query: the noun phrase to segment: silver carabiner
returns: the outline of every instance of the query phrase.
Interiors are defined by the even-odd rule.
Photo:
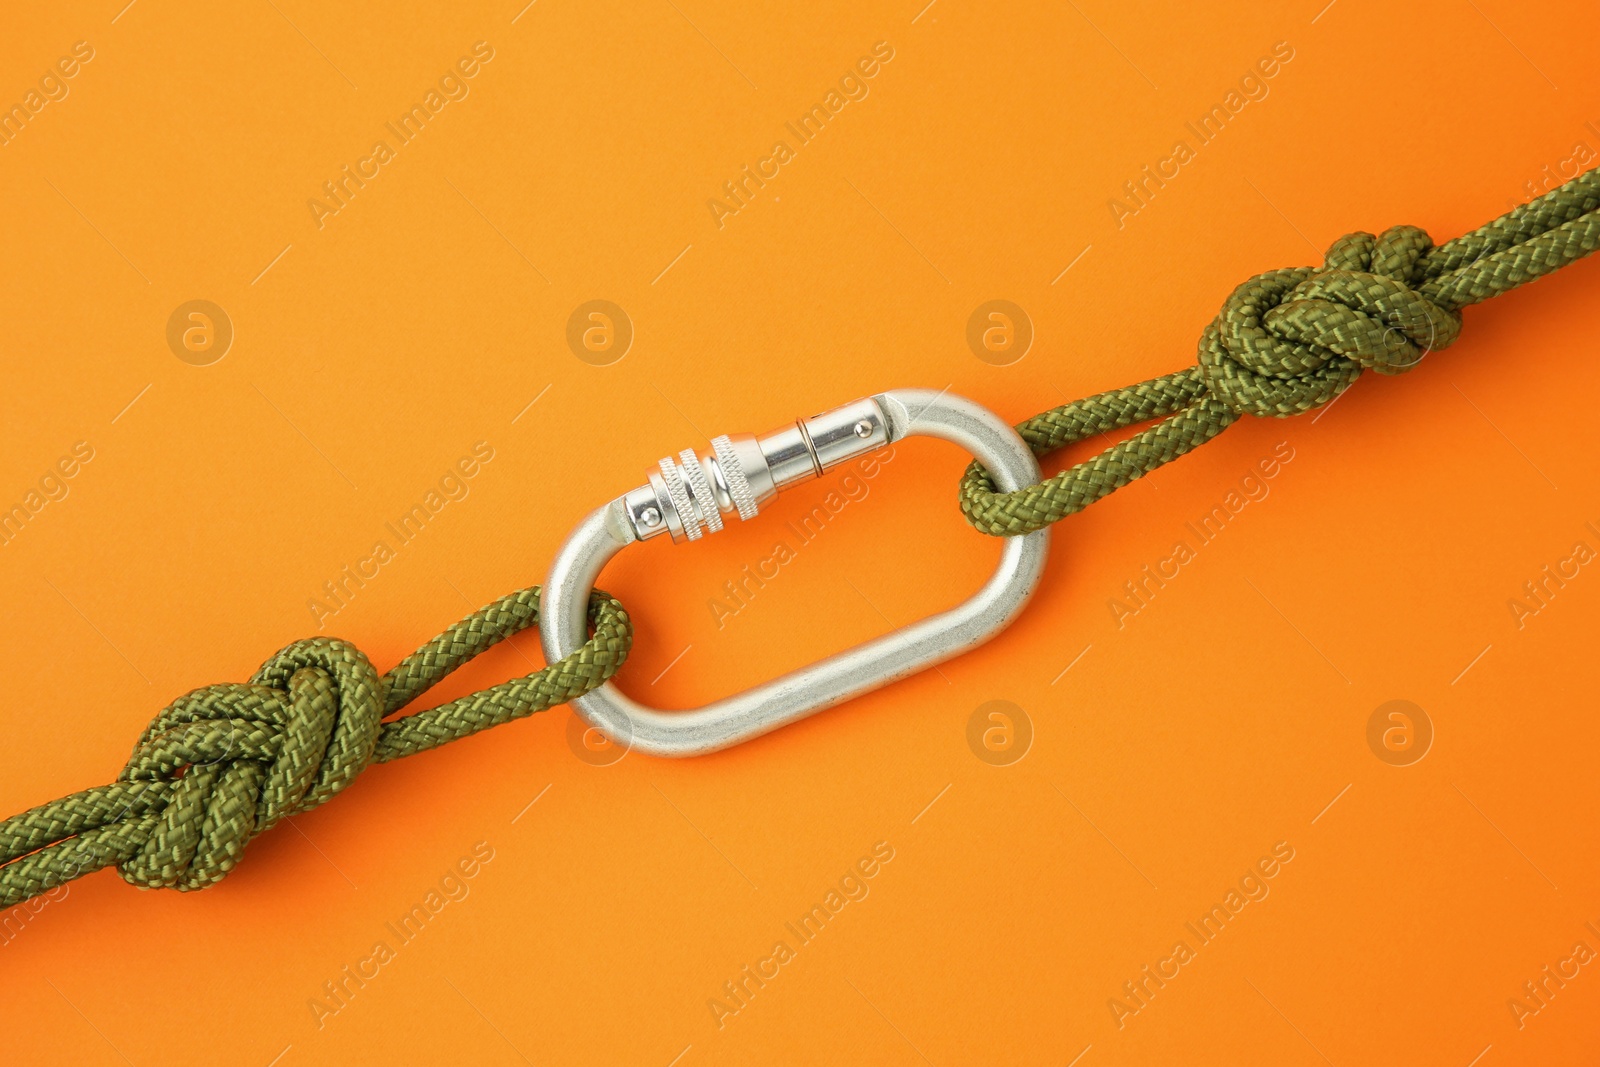
[[[942,438],[965,448],[989,470],[1000,490],[1011,491],[1039,481],[1039,468],[1031,451],[1010,426],[980,404],[948,393],[913,389],[888,391],[826,412],[759,438],[748,435],[717,437],[709,451],[664,458],[644,485],[600,507],[576,527],[556,555],[542,594],[541,641],[548,662],[557,662],[585,642],[588,597],[604,565],[626,545],[668,533],[677,542],[722,529],[724,514],[748,520],[780,490],[822,474],[826,469],[912,435]],[[661,757],[704,754],[738,744],[951,658],[990,639],[1013,620],[1028,601],[1041,578],[1049,544],[1049,529],[1005,539],[999,566],[982,588],[963,604],[693,711],[663,711],[638,704],[609,682],[571,702],[583,719],[620,745]]]

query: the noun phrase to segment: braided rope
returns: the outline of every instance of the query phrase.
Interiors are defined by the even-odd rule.
[[[341,639],[315,638],[294,642],[266,661],[249,683],[206,686],[174,701],[146,727],[118,781],[48,802],[0,823],[0,908],[7,908],[92,871],[115,864],[126,881],[142,887],[203,888],[220,880],[236,865],[247,843],[283,818],[321,804],[346,787],[366,766],[415,754],[573,699],[609,680],[626,658],[632,643],[632,624],[621,603],[599,590],[591,594],[587,613],[593,635],[576,652],[543,669],[421,712],[385,722],[469,660],[539,621],[539,588],[509,594],[451,626],[380,678],[363,652]]]
[[[202,888],[221,879],[236,865],[249,841],[283,818],[319,805],[346,787],[368,765],[411,755],[573,699],[607,681],[631,649],[632,626],[620,602],[596,590],[588,603],[592,636],[577,652],[541,670],[411,716],[389,719],[464,663],[538,621],[539,589],[510,594],[457,623],[380,678],[364,654],[340,639],[316,638],[293,643],[267,661],[249,683],[203,687],[173,702],[147,726],[118,781],[61,798],[0,822],[0,908],[7,908],[96,869],[115,865],[126,880],[142,887]],[[1097,434],[1162,420],[1083,463],[1025,489],[1003,494],[980,464],[971,464],[959,485],[962,512],[983,533],[1014,536],[1047,526],[1208,441],[1244,414],[1285,418],[1329,403],[1366,371],[1400,374],[1457,339],[1462,309],[1533,280],[1600,249],[1600,174],[1598,168],[1442,247],[1414,226],[1343,236],[1329,247],[1322,267],[1268,271],[1238,286],[1200,338],[1198,366],[1076,401],[1032,417],[1016,429],[1040,456]]]
[[[1460,335],[1460,310],[1536,279],[1600,249],[1600,171],[1598,167],[1466,235],[1436,247],[1422,229],[1399,225],[1378,236],[1362,232],[1345,235],[1330,245],[1322,267],[1269,271],[1238,285],[1200,337],[1196,367],[1066,404],[1028,419],[1016,428],[1038,456],[1095,435],[1157,419],[1164,420],[1053,477],[1013,492],[1000,492],[980,463],[968,466],[957,492],[963,515],[982,533],[1006,536],[1024,534],[1052,524],[1212,439],[1243,415],[1286,418],[1322,406],[1341,394],[1367,369],[1394,375],[1415,367],[1429,352],[1447,347]]]

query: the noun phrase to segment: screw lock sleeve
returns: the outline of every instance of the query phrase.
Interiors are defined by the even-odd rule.
[[[711,448],[698,454],[685,448],[677,457],[663,457],[644,485],[624,496],[626,516],[637,539],[644,540],[666,533],[675,541],[694,540],[723,528],[723,515],[736,513],[747,522],[782,489],[820,475],[828,469],[890,443],[889,424],[875,400],[861,399],[761,436],[744,434],[719,436],[711,442]]]

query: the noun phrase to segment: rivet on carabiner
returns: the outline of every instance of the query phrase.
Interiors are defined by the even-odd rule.
[[[626,545],[668,533],[674,541],[695,540],[724,526],[723,516],[736,513],[747,522],[781,490],[824,473],[827,469],[909,436],[939,437],[964,447],[991,472],[999,489],[1010,491],[1038,481],[1039,469],[1031,450],[1003,420],[969,399],[929,390],[895,390],[862,399],[764,435],[719,436],[706,451],[663,458],[644,485],[597,509],[574,530],[557,554],[542,595],[541,638],[547,659],[554,663],[584,643],[587,599],[604,564]],[[1050,534],[1046,529],[1005,540],[1000,564],[987,583],[965,603],[695,711],[665,712],[634,702],[610,682],[572,701],[580,716],[617,742],[657,756],[697,755],[731,746],[919,671],[975,647],[1003,629],[1025,605],[1042,575]]]

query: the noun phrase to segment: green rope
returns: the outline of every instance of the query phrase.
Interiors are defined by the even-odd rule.
[[[61,798],[0,822],[0,910],[95,870],[115,864],[126,881],[142,887],[202,888],[221,880],[237,863],[247,843],[284,817],[316,807],[343,789],[369,764],[409,756],[563,703],[600,686],[618,670],[632,646],[632,624],[622,605],[604,592],[592,592],[587,612],[593,636],[573,654],[536,672],[415,714],[386,721],[472,658],[539,621],[539,588],[509,594],[453,625],[380,678],[365,655],[342,639],[315,638],[294,642],[268,660],[249,683],[205,686],[173,702],[147,726],[117,782]]]
[[[175,701],[148,725],[118,781],[45,804],[0,823],[0,908],[7,908],[96,869],[115,865],[126,880],[142,887],[202,888],[221,879],[236,865],[248,842],[283,818],[319,805],[347,786],[368,765],[411,755],[572,699],[601,685],[619,669],[632,644],[632,625],[620,603],[598,590],[590,596],[591,637],[576,653],[539,671],[410,716],[391,718],[469,659],[538,621],[539,589],[508,595],[451,627],[380,678],[364,654],[340,639],[316,638],[293,643],[266,662],[250,683],[205,687]],[[1015,535],[1046,527],[1211,439],[1244,414],[1283,417],[1326,405],[1369,368],[1388,375],[1404,372],[1457,338],[1462,308],[1515,288],[1600,248],[1600,170],[1594,170],[1463,237],[1437,247],[1414,226],[1346,235],[1329,247],[1323,267],[1269,271],[1237,287],[1200,338],[1198,366],[1074,402],[1033,417],[1016,427],[1035,453],[1045,455],[1071,442],[1156,419],[1163,420],[1083,463],[1023,490],[1002,494],[979,464],[970,466],[960,484],[961,509],[986,534]]]
[[[1317,408],[1336,398],[1367,369],[1394,375],[1415,367],[1429,352],[1449,346],[1460,333],[1460,310],[1538,278],[1600,249],[1600,169],[1595,169],[1462,237],[1435,248],[1425,231],[1409,226],[1395,227],[1378,236],[1357,232],[1340,238],[1328,249],[1323,267],[1270,271],[1237,287],[1201,337],[1196,367],[1063,405],[1018,424],[1019,435],[1041,456],[1095,435],[1157,419],[1163,420],[1066,471],[1015,492],[999,492],[984,467],[974,462],[960,479],[959,502],[965,517],[982,533],[1010,536],[1042,529],[1214,438],[1242,415],[1286,417]]]

